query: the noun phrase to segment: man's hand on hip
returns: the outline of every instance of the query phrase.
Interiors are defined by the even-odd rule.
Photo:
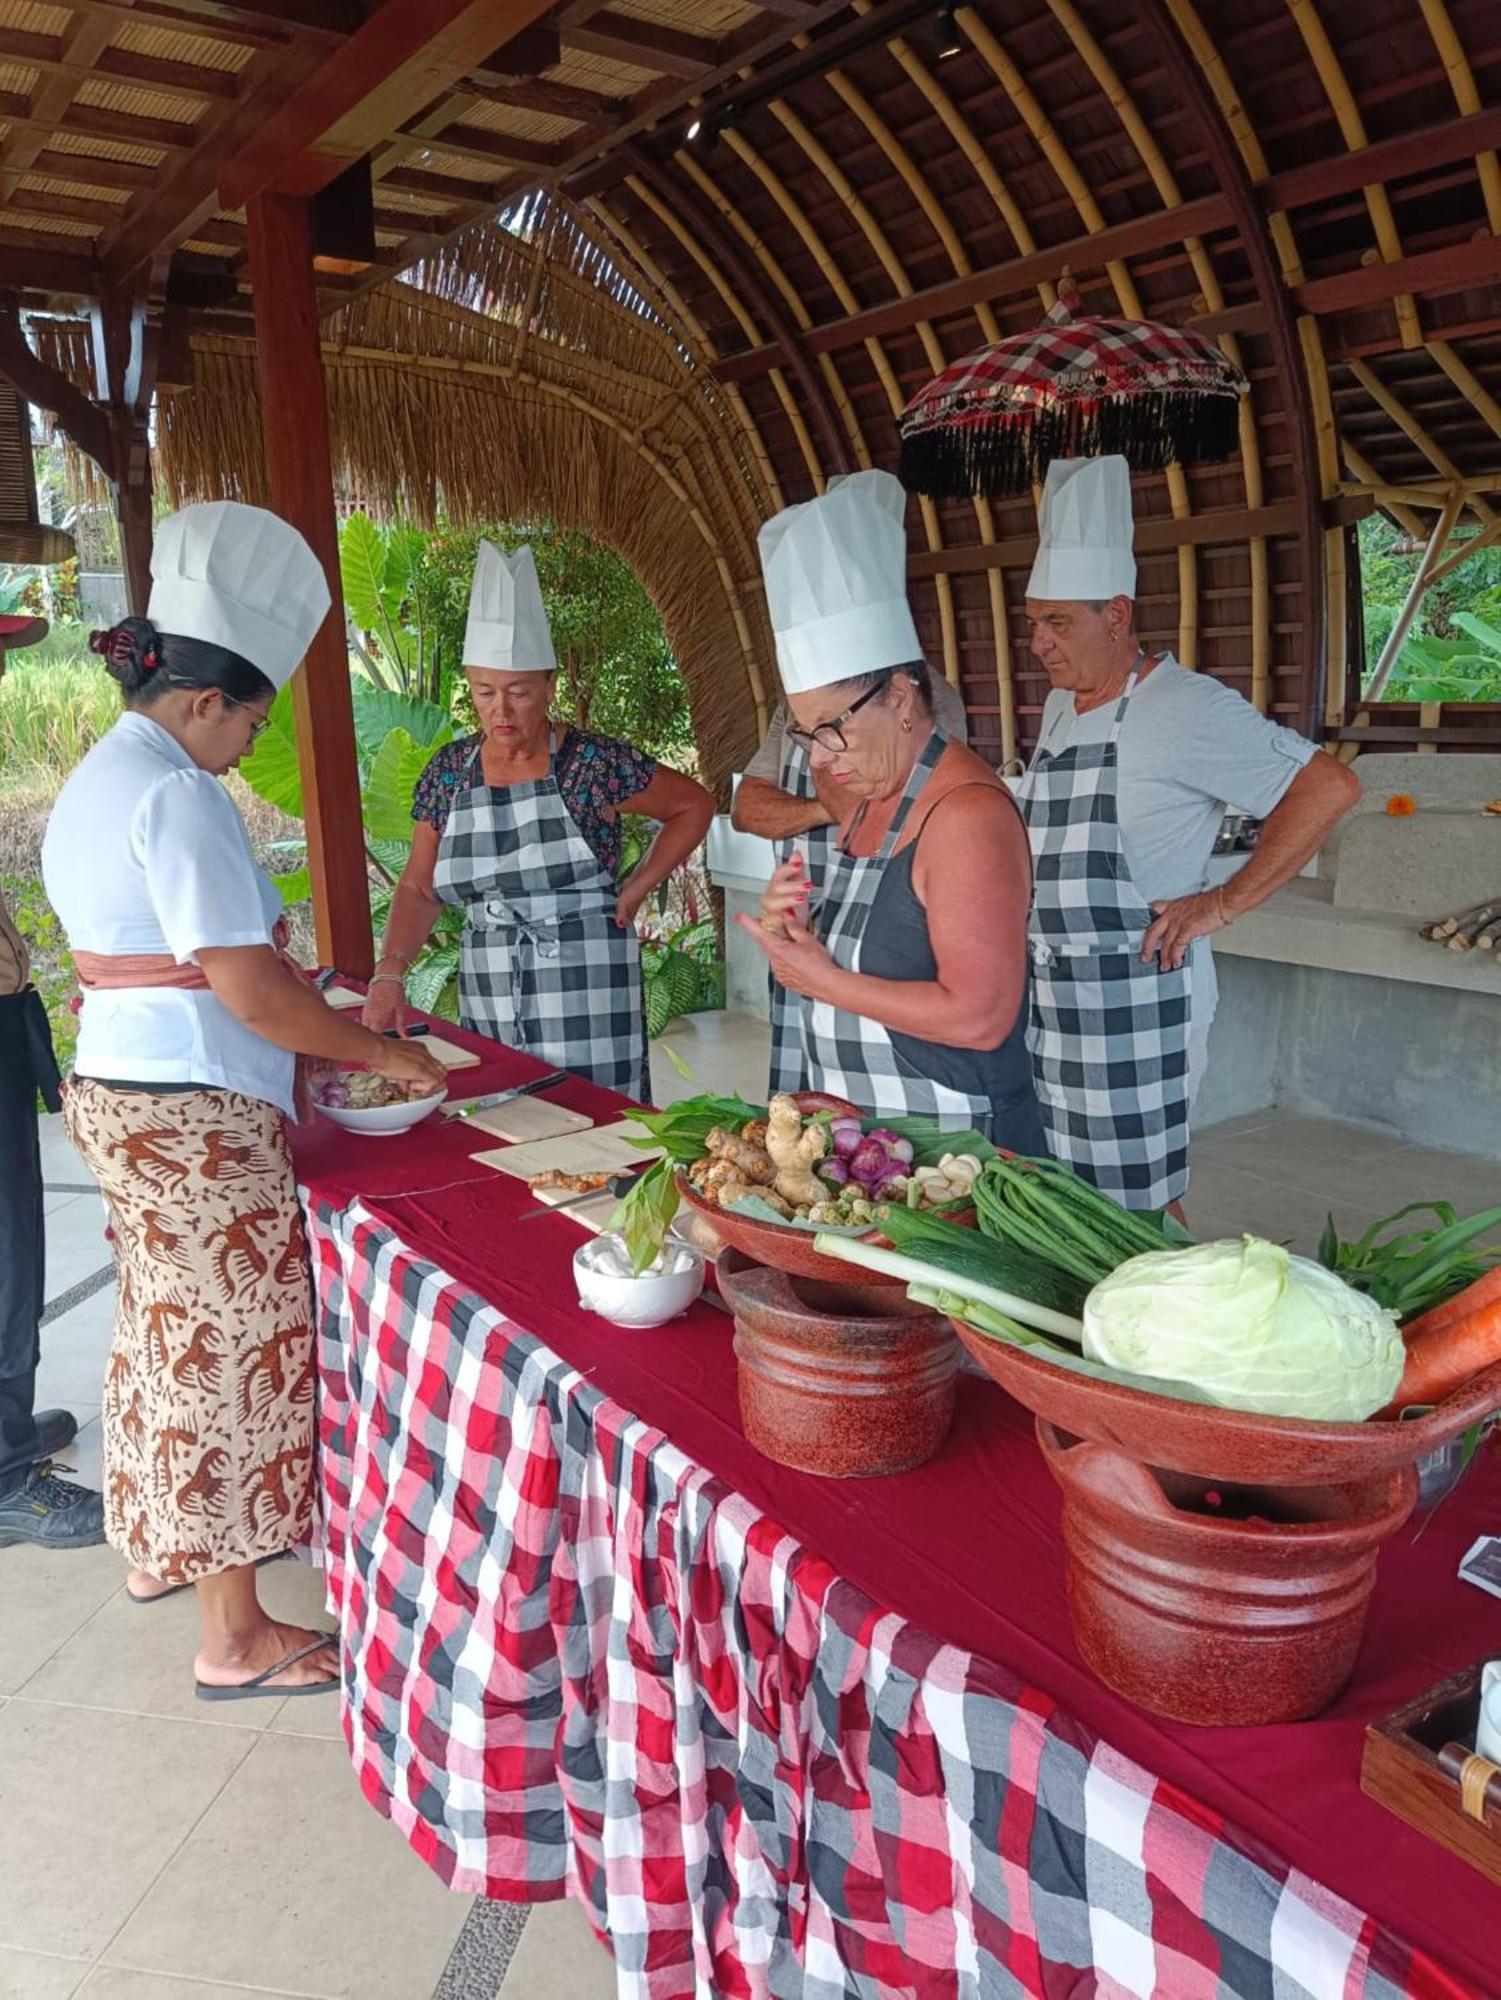
[[[1148,963],[1156,956],[1163,971],[1180,969],[1193,941],[1224,929],[1229,921],[1220,888],[1211,889],[1176,899],[1152,903],[1154,920],[1145,933],[1141,960]]]

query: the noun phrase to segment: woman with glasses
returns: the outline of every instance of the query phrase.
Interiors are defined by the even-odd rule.
[[[904,493],[892,475],[871,470],[832,482],[822,497],[784,511],[762,528],[760,548],[780,671],[798,741],[817,776],[850,802],[835,855],[815,898],[797,857],[775,870],[757,922],[742,918],[783,987],[799,997],[810,1086],[886,1116],[926,1115],[956,1129],[974,1127],[1010,1149],[1034,1155],[1046,1150],[1026,1044],[1029,845],[1019,814],[995,771],[934,724],[929,677],[905,594]]]
[[[132,1567],[126,1590],[141,1604],[196,1585],[201,1628],[194,1675],[202,1699],[285,1698],[335,1687],[338,1663],[325,1635],[277,1623],[259,1604],[254,1567],[304,1540],[310,1520],[314,1435],[312,1289],[286,1133],[298,1054],[364,1064],[398,1080],[441,1088],[444,1071],[417,1043],[385,1040],[329,1006],[281,958],[281,896],[255,863],[244,826],[220,778],[240,761],[323,620],[330,600],[321,566],[296,530],[258,508],[221,503],[184,509],[158,529],[148,618],[132,618],[90,641],[125,694],[125,714],[72,773],[53,810],[42,851],[46,891],[67,933],[83,995],[75,1075],[63,1090],[68,1131],[106,1198],[118,1268],[118,1308],[102,1404],[106,1537]]]

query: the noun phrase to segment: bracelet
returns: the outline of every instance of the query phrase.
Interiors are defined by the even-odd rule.
[[[404,976],[398,973],[390,973],[376,972],[367,983],[370,988],[379,983],[395,983],[404,990]]]
[[[1216,892],[1217,910],[1222,926],[1229,927],[1233,920],[1226,907],[1223,885],[1217,885]]]
[[[411,967],[412,961],[411,956],[389,949],[382,953],[376,962],[377,968],[389,960],[394,961],[403,972]]]

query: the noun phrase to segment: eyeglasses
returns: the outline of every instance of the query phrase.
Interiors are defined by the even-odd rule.
[[[890,677],[883,677],[876,686],[870,689],[840,714],[808,731],[789,726],[787,733],[792,740],[806,749],[816,746],[831,752],[840,752],[849,748],[843,728],[860,710],[882,693],[888,684]]]
[[[252,720],[249,737],[252,744],[259,738],[269,725],[270,715],[261,715]],[[221,698],[227,708],[249,712],[247,704],[221,692]]]

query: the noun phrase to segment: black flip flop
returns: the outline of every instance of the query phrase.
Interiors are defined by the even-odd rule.
[[[340,1677],[288,1687],[267,1685],[277,1675],[336,1640],[336,1634],[329,1633],[320,1636],[246,1682],[227,1686],[217,1686],[195,1681],[196,1696],[201,1700],[219,1702],[262,1697],[286,1698],[323,1693],[340,1688]]]
[[[171,1586],[148,1596],[139,1595],[131,1591],[127,1583],[123,1592],[131,1604],[143,1607],[154,1605],[165,1601],[173,1595],[195,1588],[196,1580]],[[291,1550],[283,1550],[258,1558],[254,1566],[258,1569],[267,1565],[290,1558]]]

